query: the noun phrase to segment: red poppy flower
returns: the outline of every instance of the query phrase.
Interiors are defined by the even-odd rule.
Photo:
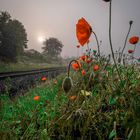
[[[35,96],[34,99],[35,101],[39,100],[40,96]]]
[[[130,44],[137,44],[139,40],[139,37],[138,36],[134,36],[130,38],[129,41]]]
[[[90,64],[89,63],[93,60],[91,59],[87,59],[86,63]]]
[[[75,95],[71,95],[73,96],[69,96],[69,100],[73,101],[78,97]]]
[[[81,67],[81,65],[79,61],[78,63],[76,62],[72,64],[72,68],[75,70],[79,70],[79,67]]]
[[[99,69],[99,65],[95,64],[93,68],[94,71],[98,71]]]
[[[128,50],[128,53],[133,53],[135,51],[133,50]]]
[[[47,78],[44,76],[41,78],[41,81],[45,82]]]
[[[82,70],[81,72],[83,76],[86,74],[85,70]]]
[[[87,60],[87,56],[85,55],[81,56],[80,55],[80,60],[86,61]]]
[[[78,48],[80,48],[80,45],[75,46]]]
[[[87,43],[92,32],[92,29],[88,22],[83,18],[79,19],[77,24],[76,25],[76,35],[78,40],[82,47],[85,43]]]

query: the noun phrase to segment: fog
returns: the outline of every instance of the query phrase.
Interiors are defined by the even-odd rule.
[[[73,56],[77,56],[78,51],[76,47],[78,43],[75,32],[75,26],[79,18],[84,17],[88,21],[92,28],[96,33],[99,39],[102,40],[101,51],[102,53],[106,54],[110,53],[110,49],[109,45],[108,36],[109,3],[105,2],[102,0],[0,0],[0,11],[8,11],[13,19],[19,20],[25,27],[26,31],[28,35],[28,49],[32,48],[37,50],[41,52],[42,50],[42,42],[37,39],[40,38],[44,38],[55,37],[59,39],[64,45],[62,53],[62,57]],[[127,34],[129,26],[129,21],[132,20],[134,21],[130,35],[131,36],[135,35],[140,36],[140,0],[113,0],[112,3],[113,7],[112,8],[112,37],[114,50],[117,50],[118,48],[123,46],[126,34]],[[93,49],[97,49],[96,42],[94,36],[93,34],[90,39],[89,47]],[[140,57],[140,43],[138,43],[135,56]],[[127,44],[126,51],[134,47],[128,43]],[[86,47],[80,47],[79,53],[82,53]]]

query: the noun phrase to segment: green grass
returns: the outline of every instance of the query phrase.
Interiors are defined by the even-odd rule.
[[[100,69],[93,73],[93,77],[90,79],[93,70],[88,68],[88,70],[84,76],[81,75],[81,70],[76,71],[70,75],[73,81],[74,85],[69,92],[69,95],[73,95],[77,97],[76,100],[68,102],[64,109],[59,116],[56,116],[56,120],[57,120],[51,128],[49,134],[55,138],[53,139],[64,140],[69,140],[78,139],[89,140],[92,138],[99,140],[103,140],[108,139],[112,140],[116,138],[116,139],[123,138],[131,140],[139,140],[140,135],[139,130],[140,112],[139,114],[140,104],[140,94],[139,90],[140,84],[140,77],[139,68],[131,66],[127,67],[122,66],[118,66],[121,76],[121,81],[116,72],[116,71],[112,65],[108,66],[105,70],[101,68],[105,67],[100,64]],[[82,69],[87,69],[86,65],[83,61],[82,65]],[[84,90],[87,95],[83,95],[82,90]],[[70,84],[66,83],[68,84],[63,84],[68,86]],[[89,66],[94,66],[94,63],[91,65]]]
[[[2,140],[6,139],[9,140],[13,139],[15,140],[20,138],[25,139],[49,139],[47,132],[47,131],[51,125],[51,120],[55,117],[60,113],[59,110],[67,100],[66,96],[65,96],[60,87],[62,83],[62,79],[57,79],[58,83],[54,85],[54,81],[49,81],[45,83],[42,85],[30,90],[25,96],[21,96],[13,101],[12,101],[6,96],[2,96],[1,99],[1,111],[0,120],[1,118],[0,127],[0,136]],[[37,101],[33,100],[34,96],[40,96],[40,99]]]
[[[40,86],[30,90],[27,94],[11,101],[7,96],[1,96],[0,136],[2,140],[12,140],[14,137],[14,140],[20,139],[43,140],[56,140],[54,139],[63,140],[71,140],[75,139],[84,140],[89,140],[92,138],[102,140],[108,139],[112,140],[118,138],[124,137],[129,140],[139,140],[140,115],[139,111],[140,107],[140,87],[140,76],[139,69],[133,66],[125,67],[120,65],[118,66],[121,76],[121,81],[116,73],[116,71],[112,65],[108,65],[104,71],[104,63],[98,64],[100,68],[98,71],[93,71],[92,67],[94,64],[94,62],[91,63],[90,67],[86,72],[86,65],[90,65],[82,62],[83,69],[85,69],[86,73],[85,75],[81,75],[81,70],[75,71],[70,73],[70,76],[73,82],[73,86],[67,94],[65,94],[62,88],[64,85],[69,86],[69,83],[64,84],[63,79],[65,79],[64,75],[57,78],[58,83],[54,85],[54,81],[48,81]],[[34,101],[33,99],[36,95],[41,97],[38,101]],[[75,96],[76,99],[69,100],[71,96]],[[82,93],[84,90],[88,95]],[[71,82],[68,79],[67,82]]]
[[[59,66],[55,64],[41,63],[33,63],[29,61],[28,63],[19,62],[15,63],[8,63],[0,62],[0,72],[4,72],[15,71],[19,71],[28,70],[37,69],[46,68]]]

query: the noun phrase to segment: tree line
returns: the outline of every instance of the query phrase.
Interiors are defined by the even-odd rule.
[[[22,23],[16,19],[12,19],[9,13],[5,11],[0,11],[0,60],[3,61],[8,61],[17,62],[18,58],[18,56],[25,54],[25,51],[24,51],[27,47],[27,42],[28,42],[26,29]],[[49,59],[47,58],[57,60],[55,59],[59,58],[62,51],[63,46],[62,42],[57,39],[58,38],[50,37],[49,39],[45,39],[45,40],[42,45],[43,52],[41,53],[42,57],[43,57],[48,60]]]

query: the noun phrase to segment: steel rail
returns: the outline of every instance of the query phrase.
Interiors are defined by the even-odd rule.
[[[4,72],[0,73],[0,80],[3,79],[10,77],[10,78],[13,77],[17,77],[21,76],[30,75],[42,73],[47,72],[51,72],[63,70],[63,71],[66,70],[66,67],[53,67],[53,68],[39,69],[34,70],[22,71],[18,71],[8,72]]]

